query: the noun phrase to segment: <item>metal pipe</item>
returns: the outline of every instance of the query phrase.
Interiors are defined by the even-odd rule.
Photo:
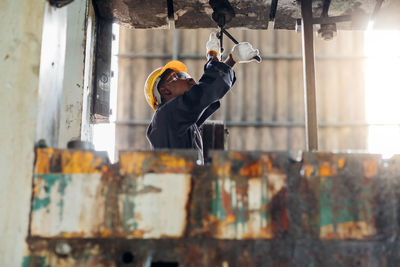
[[[324,0],[322,12],[321,17],[328,17],[328,13],[331,2],[331,0]]]
[[[270,8],[269,21],[274,21],[275,19],[276,12],[277,10],[278,0],[272,0],[271,3]]]
[[[306,146],[309,152],[318,150],[318,126],[317,119],[316,96],[315,78],[314,55],[313,27],[312,18],[312,0],[302,0],[301,4],[302,22],[302,40],[303,62],[304,91],[306,113],[305,111],[306,133]]]
[[[173,0],[167,0],[167,13],[169,25],[169,29],[174,30],[175,30],[175,24],[174,15]]]

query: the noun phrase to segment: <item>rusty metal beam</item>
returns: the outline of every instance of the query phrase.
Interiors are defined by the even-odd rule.
[[[316,95],[315,77],[314,56],[313,24],[312,19],[312,0],[304,0],[301,2],[302,20],[302,40],[303,62],[303,69],[304,89],[306,114],[305,118],[306,126],[306,146],[309,152],[318,150],[318,127],[317,118]]]
[[[388,261],[395,266],[400,264],[399,243],[393,239],[399,230],[400,168],[400,156],[395,156],[389,160],[383,160],[379,155],[339,153],[303,153],[302,158],[296,159],[286,152],[211,152],[212,163],[207,166],[195,166],[196,151],[123,151],[118,165],[111,165],[104,162],[99,152],[50,149],[37,149],[32,201],[31,232],[27,239],[31,253],[24,258],[24,266],[94,265],[119,266],[123,264],[143,266],[145,262],[168,262],[186,266],[290,266],[294,264],[321,266],[386,266]]]

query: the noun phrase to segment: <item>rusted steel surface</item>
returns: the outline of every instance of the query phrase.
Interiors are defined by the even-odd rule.
[[[187,212],[186,207],[189,197],[191,182],[191,173],[197,155],[193,151],[176,153],[160,152],[120,152],[120,169],[116,166],[106,165],[102,154],[93,151],[38,149],[34,175],[31,223],[31,235],[43,237],[58,237],[69,238],[76,237],[93,238],[100,237],[107,238],[111,237],[134,238],[177,238],[183,235],[186,225]]]
[[[362,155],[319,153],[304,153],[303,162],[300,173],[301,181],[298,190],[304,209],[300,214],[304,229],[312,236],[323,240],[342,239],[370,240],[383,238],[389,230],[394,230],[393,195],[390,191],[395,177],[395,173],[389,174],[387,168],[389,163],[384,161],[377,155]],[[388,175],[392,178],[383,178]]]
[[[202,235],[222,239],[243,239],[266,238],[266,239],[283,237],[289,228],[287,174],[287,157],[286,153],[230,152],[213,152],[212,157],[212,163],[208,171],[203,171],[204,176],[196,180],[192,206],[195,211],[194,217],[197,224],[191,231],[191,236]]]
[[[194,151],[127,151],[121,152],[119,165],[104,164],[97,152],[47,149],[38,149],[36,161],[30,235],[28,239],[30,254],[24,260],[24,266],[90,266],[146,266],[151,263],[173,263],[182,266],[398,266],[400,262],[400,243],[398,239],[400,207],[400,155],[384,161],[380,156],[368,154],[303,153],[302,159],[295,160],[287,152],[233,152],[215,151],[211,152],[212,162],[209,166],[195,166],[197,156]]]
[[[61,239],[57,240],[49,239],[30,239],[30,245],[31,255],[24,258],[24,266],[137,266],[150,266],[149,263],[174,263],[178,266],[228,266],[232,267],[253,266],[336,266],[396,266],[400,263],[398,253],[400,248],[397,242],[389,243],[372,241],[368,242],[352,241],[316,241],[312,242],[283,240],[265,240],[261,239],[241,241],[233,240],[199,239],[181,239],[177,240],[169,239],[152,240],[100,239],[91,240],[85,239]],[[59,243],[68,244],[72,250],[67,254],[61,255],[55,251],[60,247]]]
[[[30,229],[31,235],[45,237],[91,237],[99,235],[103,229],[104,221],[104,217],[103,210],[96,207],[104,206],[105,200],[102,191],[102,187],[103,183],[102,178],[103,174],[107,173],[110,167],[106,164],[108,160],[103,153],[80,150],[60,150],[49,148],[37,149],[36,154],[36,161],[33,180],[33,192]]]
[[[178,238],[183,236],[185,230],[188,213],[186,208],[189,200],[189,194],[191,190],[191,172],[195,164],[196,156],[193,151],[176,153],[162,152],[120,152],[120,163],[121,185],[118,194],[119,212],[122,223],[121,234],[127,238]]]

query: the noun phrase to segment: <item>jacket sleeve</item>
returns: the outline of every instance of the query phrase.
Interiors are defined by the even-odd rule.
[[[173,121],[178,130],[179,129],[184,131],[191,125],[198,122],[204,111],[212,104],[218,101],[228,92],[235,82],[236,80],[235,74],[231,67],[222,62],[209,60],[204,68],[204,73],[197,84],[193,86],[190,90],[173,100],[175,102],[174,107]],[[210,113],[207,117],[211,115]]]

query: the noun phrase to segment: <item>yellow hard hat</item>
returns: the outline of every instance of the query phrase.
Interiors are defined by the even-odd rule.
[[[146,80],[144,88],[144,92],[147,103],[148,103],[155,111],[157,106],[161,103],[161,97],[157,89],[157,86],[160,80],[160,76],[164,73],[165,70],[169,69],[173,69],[179,71],[187,72],[187,68],[186,67],[182,62],[178,61],[174,60],[176,61],[171,61],[167,63],[164,67],[159,68],[155,70],[150,74]]]

